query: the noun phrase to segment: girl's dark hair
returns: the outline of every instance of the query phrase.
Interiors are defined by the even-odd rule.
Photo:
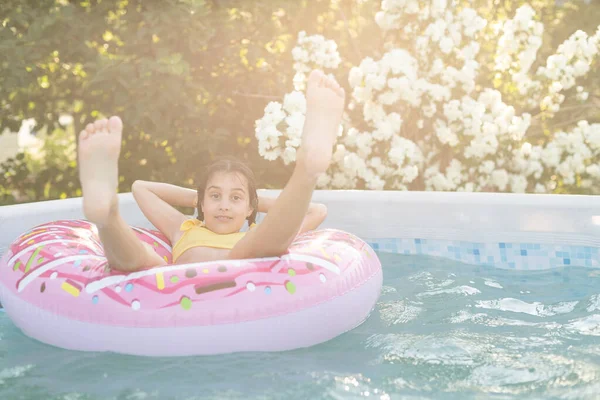
[[[247,180],[248,186],[250,205],[253,209],[252,214],[247,218],[249,226],[255,222],[258,209],[258,199],[255,176],[250,168],[242,162],[236,159],[228,157],[224,157],[216,160],[212,164],[208,165],[200,176],[199,183],[197,190],[198,201],[197,206],[198,220],[203,221],[204,217],[201,207],[203,201],[207,183],[212,176],[218,172],[236,172],[242,174]]]

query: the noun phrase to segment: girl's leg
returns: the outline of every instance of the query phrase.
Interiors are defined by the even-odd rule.
[[[236,259],[275,256],[285,253],[298,233],[309,206],[318,176],[326,171],[329,166],[344,107],[345,95],[344,91],[334,80],[327,77],[320,71],[313,71],[308,79],[307,98],[307,110],[305,123],[303,129],[302,141],[298,154],[295,168],[289,181],[261,224],[246,234],[230,252],[229,258]]]
[[[83,209],[85,217],[97,226],[103,247],[110,266],[114,269],[127,272],[153,266],[166,264],[166,262],[148,246],[137,238],[133,231],[119,214],[118,199],[116,192],[118,181],[118,160],[121,146],[122,128],[122,121],[117,117],[113,117],[108,121],[104,119],[88,125],[85,130],[80,133],[78,156],[83,196]]]
[[[155,252],[150,245],[139,240],[130,227],[123,219],[119,213],[118,206],[118,199],[115,194],[114,208],[109,212],[110,216],[108,217],[103,225],[97,225],[100,239],[109,264],[113,269],[125,272],[131,272],[150,267],[161,265],[166,265],[166,261]]]

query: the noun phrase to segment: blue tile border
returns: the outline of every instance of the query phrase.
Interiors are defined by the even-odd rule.
[[[376,239],[364,239],[373,249],[379,252],[394,253],[408,255],[425,255],[446,258],[471,264],[507,269],[528,270],[538,270],[562,267],[581,267],[600,268],[600,248],[596,247],[552,244],[504,242],[486,243],[427,239],[419,238],[408,239],[398,238],[380,238]]]

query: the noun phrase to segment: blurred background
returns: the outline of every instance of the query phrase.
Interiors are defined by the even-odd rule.
[[[77,172],[76,133],[96,119],[119,114],[125,123],[120,165],[120,191],[128,192],[135,179],[154,180],[192,187],[201,168],[219,155],[233,155],[250,163],[262,188],[282,188],[294,163],[259,152],[261,137],[257,123],[270,102],[283,103],[306,67],[326,67],[345,88],[349,98],[343,136],[358,132],[367,140],[379,126],[364,115],[366,100],[357,94],[357,88],[370,85],[364,59],[380,60],[393,49],[402,49],[413,55],[419,70],[430,72],[439,58],[447,68],[461,69],[460,58],[442,46],[443,25],[437,37],[431,33],[436,19],[449,21],[448,13],[462,16],[462,29],[466,32],[471,28],[461,11],[470,6],[486,24],[471,21],[477,29],[476,74],[472,76],[472,87],[459,87],[428,72],[428,82],[451,87],[437,103],[437,111],[420,112],[425,103],[411,104],[400,96],[383,103],[387,114],[394,112],[402,116],[402,129],[363,145],[342,141],[344,148],[338,148],[331,179],[321,182],[321,188],[338,189],[462,190],[599,194],[600,172],[596,172],[600,151],[600,78],[597,52],[600,1],[534,1],[488,0],[427,2],[429,9],[409,9],[409,1],[326,0],[79,0],[2,0],[0,8],[0,205],[82,196]],[[454,98],[464,103],[465,96],[484,103],[480,96],[487,88],[501,94],[503,103],[517,116],[530,115],[522,134],[497,140],[495,151],[471,157],[467,150],[476,136],[464,126],[453,126],[445,106]],[[538,85],[522,91],[522,80],[512,79],[519,70],[518,61],[498,65],[502,53],[517,59],[519,48],[501,53],[518,39],[518,35],[506,36],[506,21],[517,19],[517,10],[525,5],[536,11],[524,28],[542,39],[526,72]],[[559,47],[577,31],[584,31],[588,46],[583,71],[571,71],[577,81],[555,88],[559,77],[538,70],[549,65],[549,56],[569,52]],[[302,35],[333,41],[340,58],[333,68],[292,50],[297,46],[309,50]],[[457,144],[443,138],[438,120],[457,133]],[[414,146],[419,156],[398,158],[396,148]],[[559,109],[548,105],[548,93],[563,93]],[[559,138],[573,133],[582,137],[579,148]],[[361,167],[353,167],[351,153],[358,159],[379,159]],[[558,159],[545,164],[549,150]],[[543,32],[536,31],[532,21],[543,25]],[[461,171],[458,178],[450,176],[452,169]],[[499,168],[506,172],[488,180]],[[495,113],[489,104],[483,116]],[[379,69],[379,76],[396,73]],[[429,34],[427,44],[417,39]],[[567,61],[578,57],[576,49]],[[408,140],[398,145],[398,136]]]

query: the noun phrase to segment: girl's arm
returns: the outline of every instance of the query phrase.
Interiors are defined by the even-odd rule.
[[[301,228],[299,233],[302,233],[311,230],[317,229],[320,224],[324,221],[327,215],[327,208],[324,204],[316,203],[310,203]],[[259,196],[258,203],[258,211],[263,213],[267,213],[271,206],[275,203],[276,199],[272,198],[264,197]]]
[[[136,180],[132,186],[132,192],[135,199],[142,212],[152,224],[172,241],[174,237],[179,231],[180,226],[188,217],[173,207],[175,206],[186,207],[195,207],[197,199],[197,192],[192,189],[188,189],[165,183]]]

